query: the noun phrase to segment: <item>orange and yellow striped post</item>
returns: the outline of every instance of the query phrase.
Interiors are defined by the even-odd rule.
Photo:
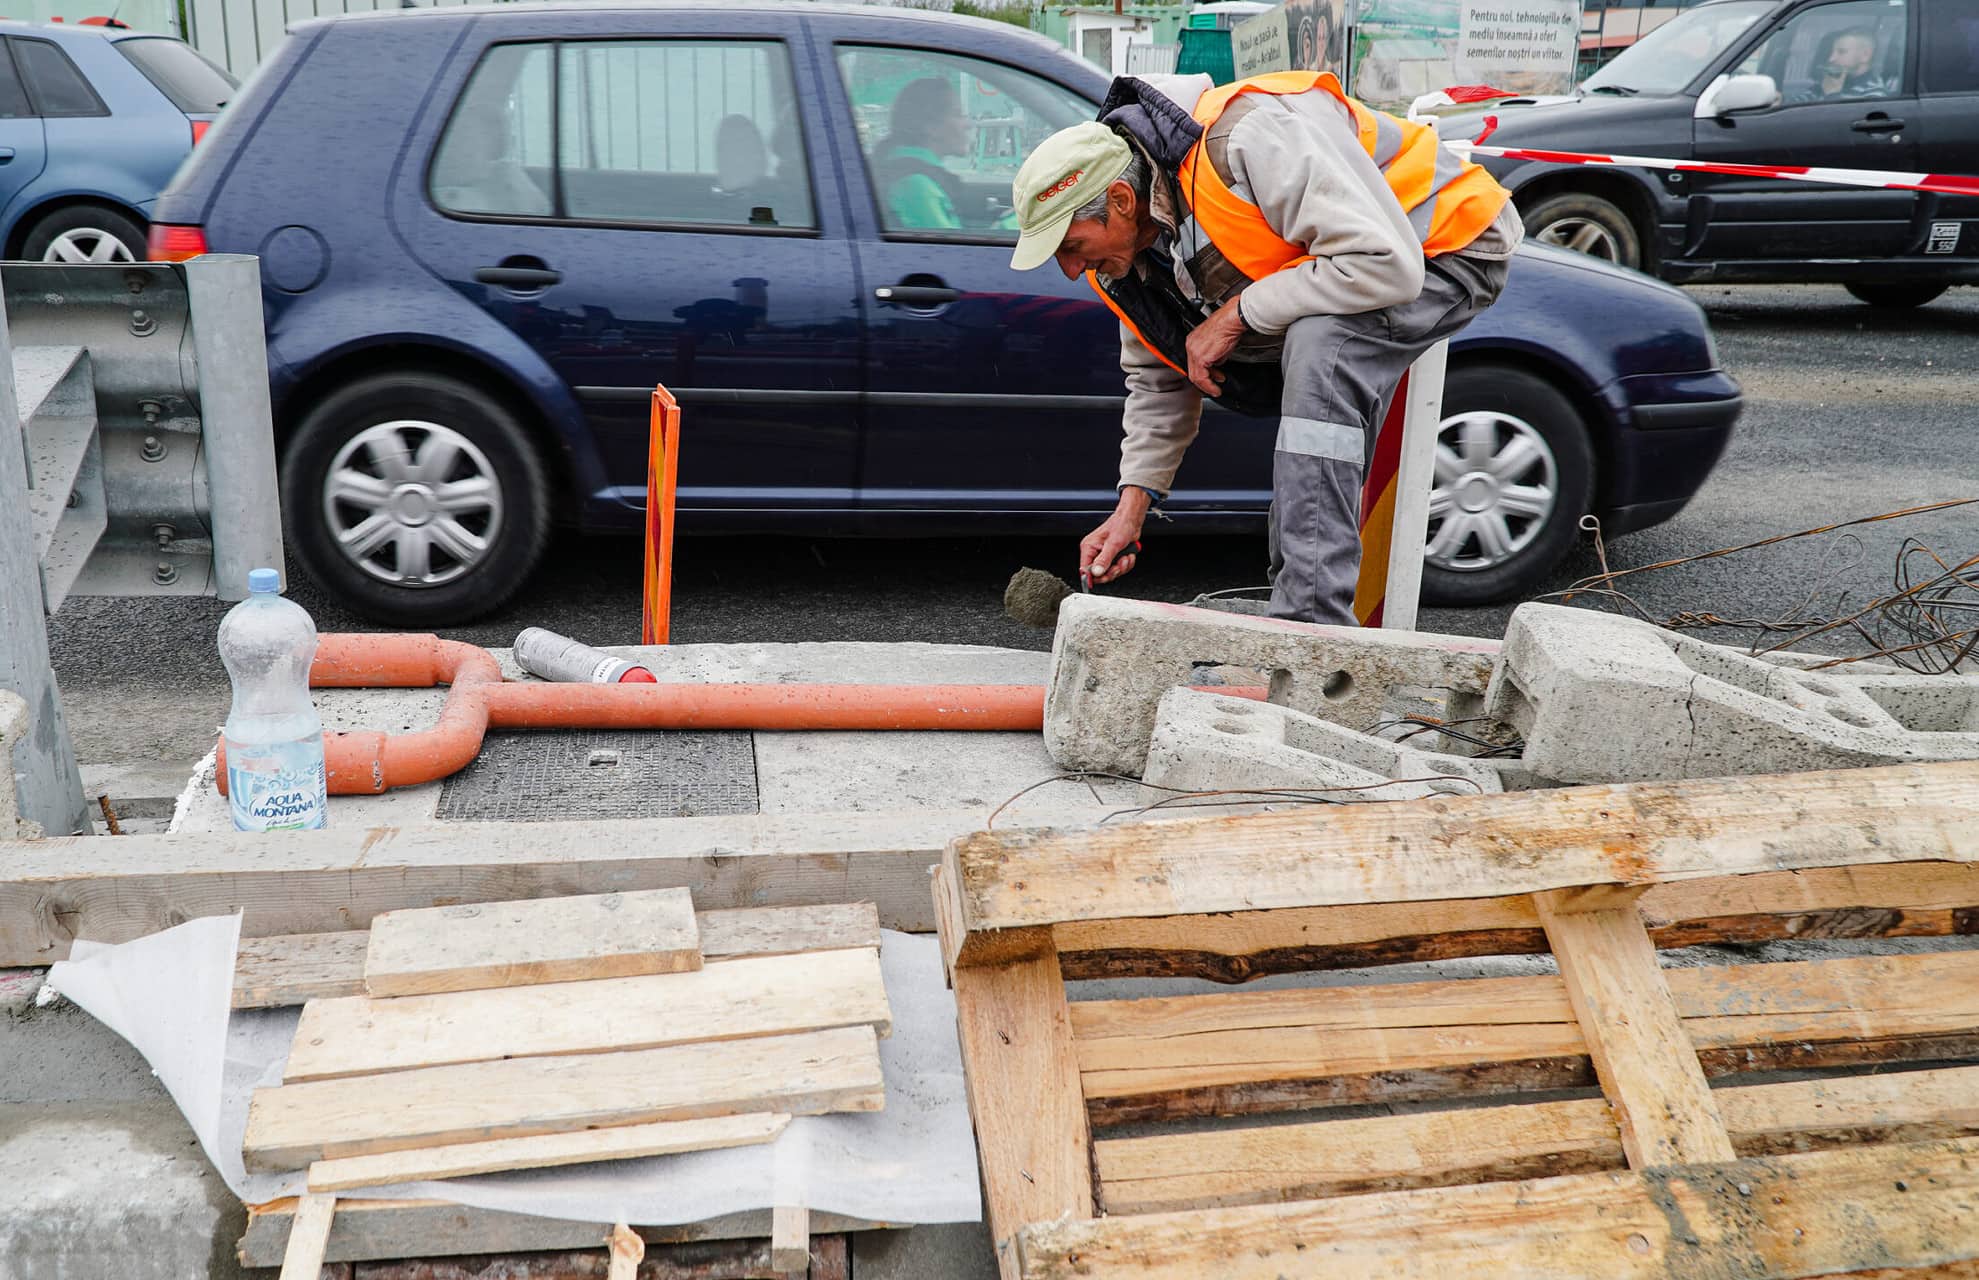
[[[642,644],[668,644],[670,621],[672,567],[681,409],[665,386],[656,386],[652,398],[646,502]]]
[[[1423,354],[1402,378],[1377,436],[1375,451],[1362,485],[1360,528],[1362,555],[1354,605],[1355,617],[1365,626],[1412,630],[1416,627],[1430,491],[1433,483],[1435,441],[1440,426],[1443,382],[1447,361],[1447,342],[1440,342]]]

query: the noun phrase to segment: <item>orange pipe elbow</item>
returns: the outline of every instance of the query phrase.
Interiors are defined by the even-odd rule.
[[[448,778],[476,758],[488,729],[635,729],[1036,731],[1042,727],[1044,690],[1034,686],[659,684],[601,685],[504,681],[497,661],[485,649],[428,635],[329,634],[321,637],[309,680],[314,688],[424,688],[446,683],[451,688],[435,727],[402,735],[370,731],[324,734],[326,782],[330,795],[374,794]],[[228,792],[224,738],[218,747],[218,787]]]

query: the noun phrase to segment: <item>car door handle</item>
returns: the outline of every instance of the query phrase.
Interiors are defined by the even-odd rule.
[[[927,308],[941,306],[955,301],[961,297],[961,291],[946,287],[896,285],[879,287],[874,290],[874,297],[882,303],[917,308]]]
[[[561,272],[549,268],[535,267],[494,266],[478,268],[474,274],[478,282],[519,290],[538,290],[560,283],[562,277]]]
[[[15,155],[15,149],[8,147],[0,147],[0,164],[5,164],[11,162]]]
[[[1883,133],[1901,131],[1905,126],[1905,121],[1881,116],[1874,116],[1852,123],[1851,130],[1861,133]]]

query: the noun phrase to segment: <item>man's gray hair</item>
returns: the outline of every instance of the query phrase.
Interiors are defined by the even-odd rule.
[[[1130,159],[1127,166],[1115,181],[1127,183],[1134,192],[1141,207],[1145,209],[1149,198],[1151,183],[1151,173],[1148,163],[1139,148],[1130,143]],[[1105,224],[1109,219],[1108,198],[1111,182],[1108,188],[1086,204],[1077,209],[1073,215],[1073,220],[1090,220]]]

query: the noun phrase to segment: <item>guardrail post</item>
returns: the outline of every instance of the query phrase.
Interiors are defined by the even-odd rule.
[[[63,714],[47,643],[45,596],[28,503],[30,472],[13,375],[13,359],[4,310],[0,306],[0,688],[15,691],[27,705],[29,727],[19,741],[0,737],[0,767],[6,767],[18,796],[19,818],[38,824],[50,836],[92,831],[72,743]]]
[[[245,599],[250,569],[267,566],[284,572],[279,496],[274,487],[276,468],[258,258],[247,255],[205,255],[185,263],[194,352],[213,551],[213,583],[220,600]]]

